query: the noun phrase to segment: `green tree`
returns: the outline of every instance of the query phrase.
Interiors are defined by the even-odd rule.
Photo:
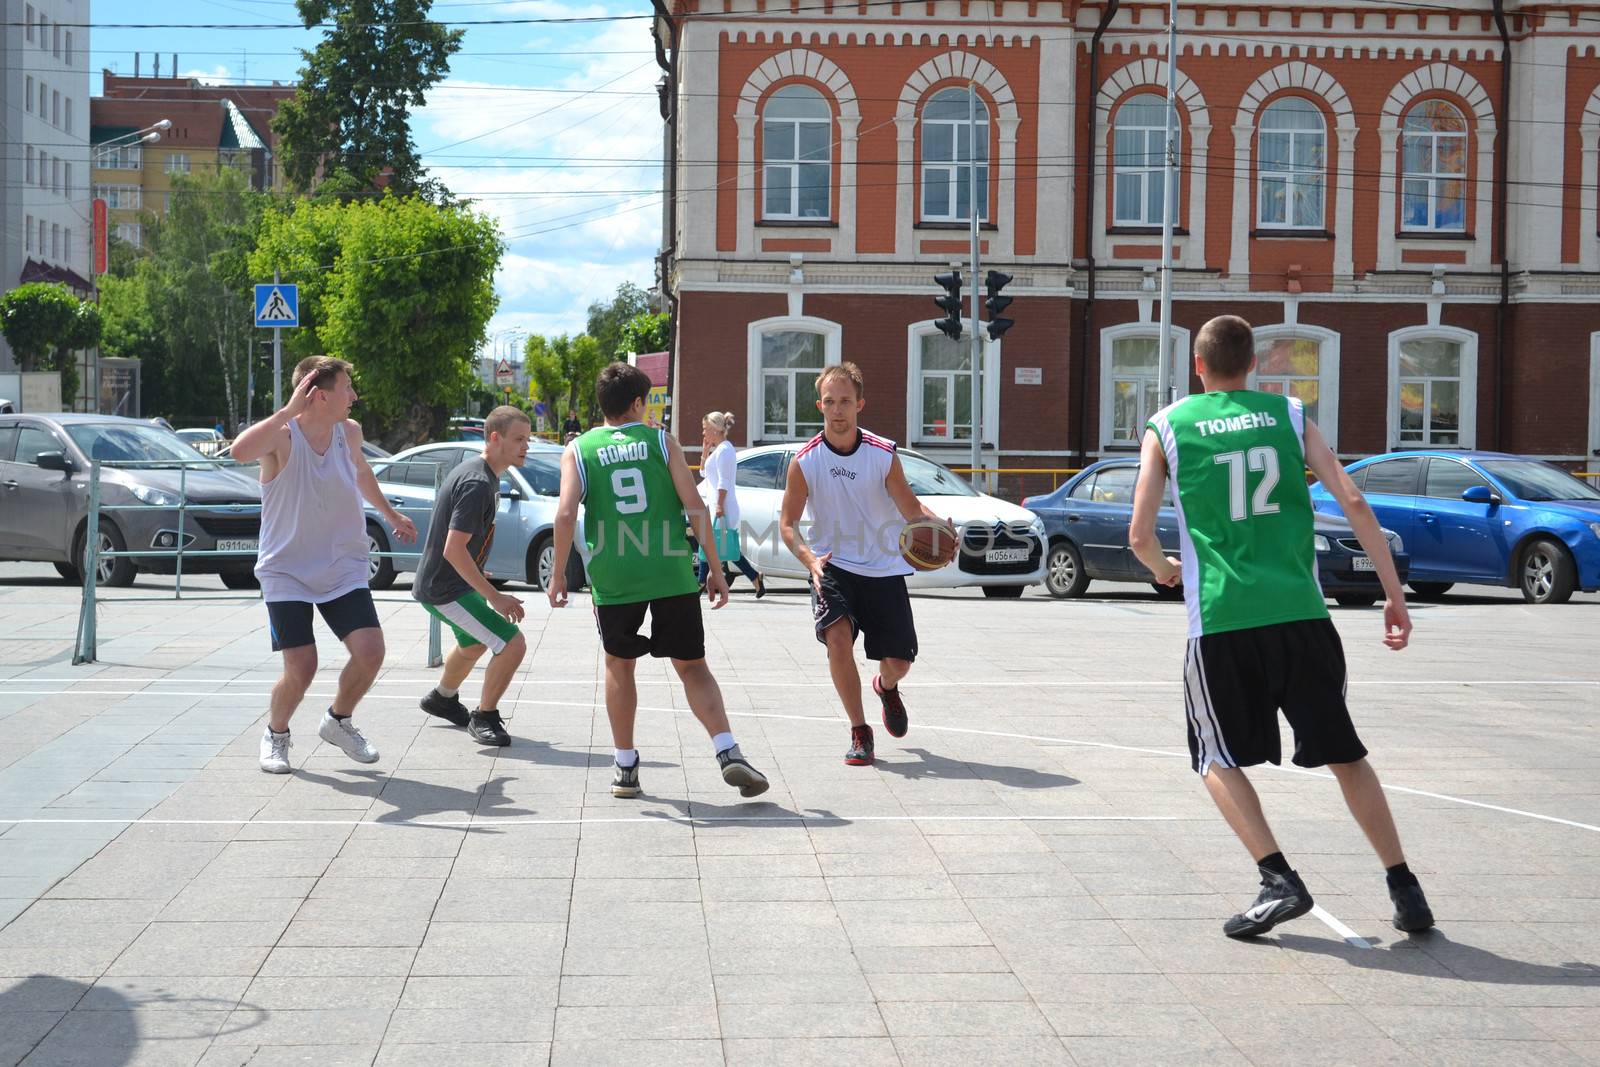
[[[248,374],[247,360],[254,327],[252,285],[249,258],[255,244],[268,198],[250,189],[246,177],[232,167],[176,178],[166,217],[151,232],[149,259],[135,274],[144,282],[144,303],[166,348],[164,392],[176,414],[225,412],[229,426],[239,424]]]
[[[74,330],[79,300],[60,284],[37,282],[19,286],[0,296],[0,330],[15,354],[24,373],[47,369],[56,352]]]
[[[634,316],[623,325],[621,339],[614,358],[623,359],[630,353],[638,354],[660,352],[667,349],[670,338],[670,316],[665,313],[651,313],[647,312]]]
[[[448,195],[441,185],[423,179],[424,169],[410,132],[410,111],[425,104],[427,91],[449,73],[449,57],[460,49],[465,30],[451,30],[428,18],[432,0],[297,0],[296,8],[306,28],[326,23],[323,39],[313,51],[304,51],[296,96],[282,103],[271,124],[280,141],[287,178],[296,189],[306,192],[316,181],[320,191],[343,198],[371,191],[384,179],[388,188],[403,195],[418,192],[438,200]]]
[[[393,450],[433,438],[443,430],[450,412],[468,402],[476,359],[496,304],[492,281],[504,248],[493,220],[462,207],[437,205],[418,197],[386,196],[376,201],[297,203],[290,213],[269,213],[250,263],[255,275],[266,277],[278,268],[286,281],[300,282],[301,327],[289,346],[297,356],[322,352],[352,361],[368,434]]]
[[[100,279],[100,307],[104,325],[101,349],[104,356],[141,360],[141,407],[148,412],[175,412],[170,405],[165,373],[167,349],[148,301],[149,282],[136,267],[127,277],[109,273]]]
[[[565,416],[565,401],[569,394],[570,383],[567,375],[568,369],[553,350],[549,339],[541,335],[533,334],[527,337],[524,346],[524,362],[530,378],[535,396],[546,405],[554,426],[558,429]]]
[[[637,316],[653,311],[647,292],[630,282],[626,282],[619,286],[611,301],[595,301],[588,309],[586,333],[595,339],[607,359],[624,358],[629,349],[623,347],[623,332],[626,324]]]

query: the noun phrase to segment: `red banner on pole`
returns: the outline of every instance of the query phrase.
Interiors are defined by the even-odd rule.
[[[108,268],[108,205],[106,199],[96,197],[92,202],[92,247],[93,273],[97,275],[106,273]]]

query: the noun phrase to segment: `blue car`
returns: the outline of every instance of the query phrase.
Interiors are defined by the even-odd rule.
[[[1385,526],[1398,532],[1409,547],[1411,558],[1410,586],[1421,598],[1437,598],[1458,583],[1517,587],[1530,604],[1563,603],[1578,589],[1588,592],[1600,588],[1600,490],[1551,464],[1509,454],[1473,451],[1409,451],[1382,455],[1357,462],[1346,468]],[[1312,486],[1314,508],[1330,515],[1341,514],[1338,504],[1320,484]]]
[[[1153,584],[1149,571],[1136,558],[1128,545],[1133,493],[1139,471],[1136,458],[1098,461],[1049,494],[1025,499],[1022,504],[1043,520],[1047,537],[1045,589],[1056,598],[1081,597],[1092,579],[1151,583],[1159,597],[1177,599],[1183,590]],[[1346,606],[1368,606],[1381,598],[1381,589],[1372,563],[1352,531],[1342,520],[1319,516],[1314,529],[1319,581],[1325,595]],[[1158,536],[1167,555],[1180,557],[1177,514],[1171,504],[1169,487],[1157,519]],[[1406,580],[1409,566],[1402,539],[1386,528],[1385,533],[1402,581]]]

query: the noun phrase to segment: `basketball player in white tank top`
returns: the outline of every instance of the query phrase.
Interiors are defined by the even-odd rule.
[[[917,641],[904,576],[913,572],[900,553],[900,536],[906,522],[927,519],[953,526],[921,505],[905,478],[894,442],[859,427],[858,416],[865,403],[860,369],[848,361],[824,370],[817,380],[818,403],[825,429],[802,448],[790,465],[779,525],[787,548],[811,571],[815,636],[826,646],[832,678],[852,728],[845,763],[866,766],[874,761],[873,731],[866,721],[853,648],[856,633],[863,634],[865,656],[881,663],[872,685],[882,704],[884,726],[894,738],[906,735],[908,715],[897,688],[917,655]],[[804,513],[810,514],[809,544],[798,528]]]
[[[269,773],[289,773],[289,721],[315,676],[318,661],[311,615],[316,610],[349,651],[349,661],[340,676],[337,695],[321,721],[318,735],[360,763],[376,762],[378,753],[351,721],[355,707],[374,682],[384,657],[384,640],[367,583],[367,544],[361,499],[372,503],[403,543],[416,541],[416,526],[388,503],[361,451],[363,437],[359,424],[347,417],[356,398],[347,362],[327,357],[307,357],[294,368],[289,404],[239,435],[230,455],[242,464],[260,460],[263,503],[260,547],[256,569],[268,611],[274,651],[283,653],[284,673],[271,694],[268,725],[260,744],[260,769]]]

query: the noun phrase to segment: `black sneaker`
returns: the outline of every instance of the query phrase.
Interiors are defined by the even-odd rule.
[[[626,767],[614,764],[614,771],[611,792],[614,797],[625,798],[633,798],[639,796],[642,791],[639,780],[639,763],[637,760],[632,766]]]
[[[481,744],[502,747],[509,746],[512,741],[504,726],[503,719],[497,710],[480,710],[469,713],[468,731],[471,737]]]
[[[738,788],[742,797],[750,798],[764,793],[769,787],[768,779],[745,760],[737,744],[716,754],[724,782]]]
[[[886,689],[881,685],[881,675],[875,675],[872,681],[872,689],[880,698],[882,706],[882,720],[887,732],[893,737],[900,738],[906,735],[908,728],[908,716],[897,687]]]
[[[871,765],[874,761],[874,745],[872,728],[868,725],[864,725],[851,727],[851,742],[845,758],[846,765],[859,766]]]
[[[1391,923],[1396,929],[1409,933],[1419,933],[1432,928],[1436,922],[1419,883],[1413,883],[1397,887],[1391,886],[1389,892],[1396,909]]]
[[[1224,933],[1230,938],[1248,938],[1264,934],[1278,924],[1302,916],[1312,909],[1313,898],[1296,872],[1291,871],[1286,875],[1279,875],[1268,872],[1262,872],[1262,890],[1251,907],[1227,920],[1224,925]]]
[[[465,727],[469,724],[470,713],[457,696],[445,697],[436,689],[432,689],[420,702],[420,706],[426,713],[444,719],[454,726]]]

